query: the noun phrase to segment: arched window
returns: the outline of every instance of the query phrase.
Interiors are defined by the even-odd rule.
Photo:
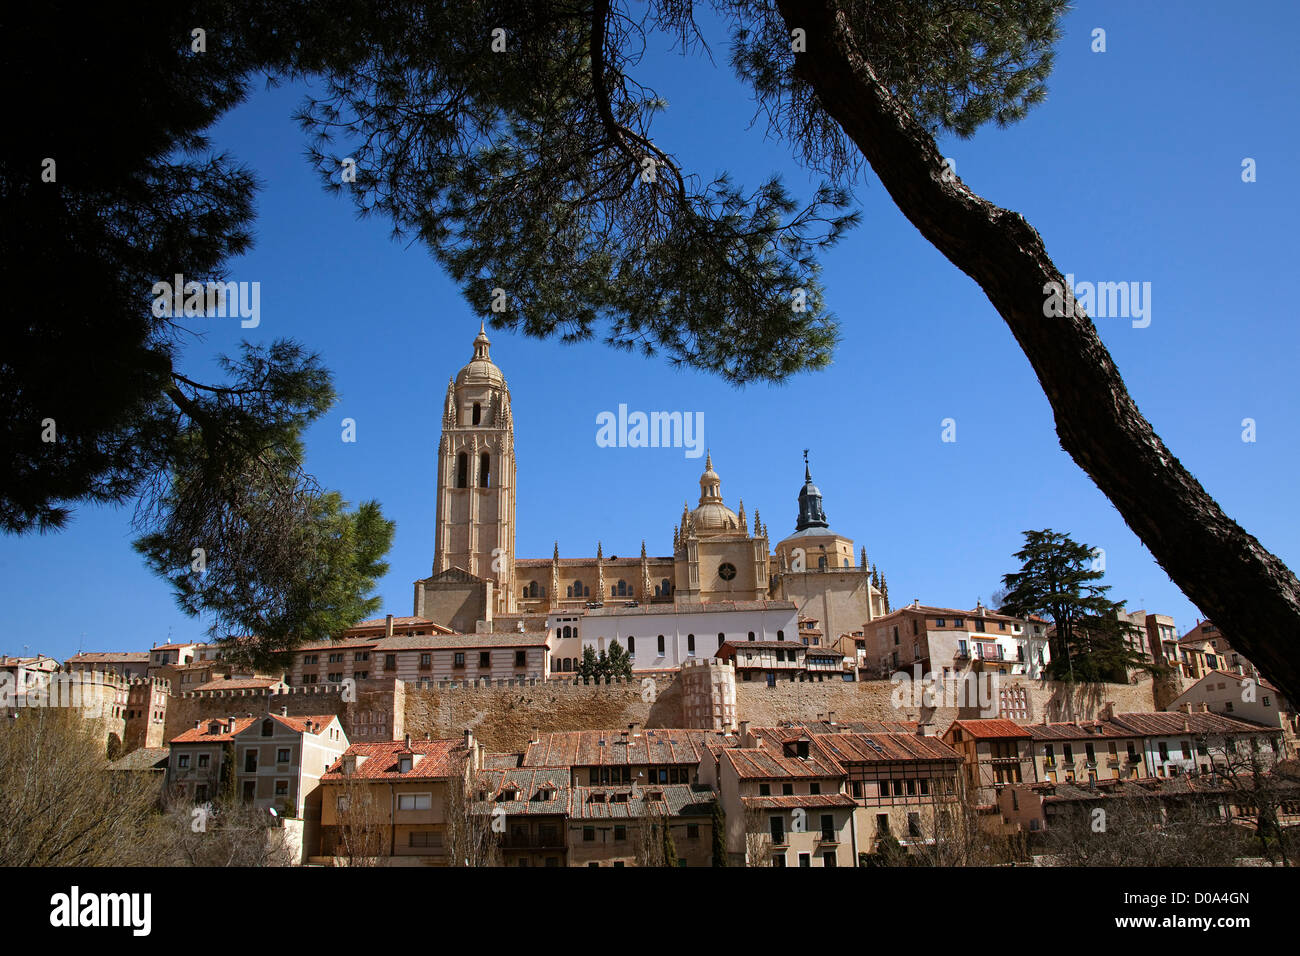
[[[466,453],[462,452],[457,455],[457,467],[456,488],[467,488],[468,476],[468,458]]]
[[[481,422],[481,409],[480,404],[476,402],[472,407],[472,424],[477,425]]]
[[[570,625],[563,626],[563,638],[568,639],[572,637],[572,633]]]
[[[783,630],[778,629],[777,634],[777,641],[784,641],[784,634]]]
[[[693,634],[688,634],[688,638],[687,643],[688,653],[694,653],[695,649],[695,638]]]
[[[723,632],[719,632],[717,636],[718,638],[718,646],[720,649],[725,640],[725,635]]]
[[[663,596],[669,596],[672,592],[672,587],[669,580],[666,578],[661,581],[661,592]]]
[[[273,736],[274,732],[274,721],[269,718],[262,722],[261,731],[261,736]]]
[[[584,588],[584,586],[581,581],[575,581],[570,588],[571,593],[570,597],[579,598],[589,595],[589,589]]]
[[[483,452],[480,458],[479,487],[486,488],[491,487],[491,457],[489,452]]]
[[[619,579],[617,586],[617,596],[628,596],[628,587],[625,580]]]
[[[850,560],[848,558],[844,558],[846,559],[843,559],[843,567],[847,568],[851,566],[850,564]]]
[[[750,631],[752,632],[748,632],[748,641],[756,641],[755,632]]]
[[[656,597],[660,596],[660,586],[655,584],[654,590],[654,594]]]
[[[825,556],[820,556],[818,560],[818,566],[819,570],[825,570],[827,566],[827,561]]]
[[[664,635],[660,634],[657,639],[657,651],[659,656],[663,656],[665,652],[665,640]]]
[[[539,596],[539,586],[537,582],[533,580],[527,587],[524,595],[525,597],[536,598]]]
[[[629,635],[627,639],[628,641],[628,651],[629,655],[635,655],[635,637]]]
[[[556,631],[556,637],[558,641],[562,636],[562,630],[558,625]]]
[[[566,590],[566,596],[570,598],[574,597],[573,590],[573,586],[569,585]]]

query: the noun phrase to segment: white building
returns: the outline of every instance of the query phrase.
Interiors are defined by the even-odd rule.
[[[554,670],[563,672],[567,665],[575,670],[585,647],[591,646],[595,652],[608,651],[614,639],[631,654],[634,670],[659,670],[680,668],[687,661],[714,656],[724,642],[798,640],[797,608],[792,601],[725,601],[701,604],[613,606],[554,612],[548,619],[550,641]]]

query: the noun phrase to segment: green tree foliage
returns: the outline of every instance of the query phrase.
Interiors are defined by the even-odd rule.
[[[622,678],[629,681],[633,677],[631,656],[618,640],[614,638],[611,642],[606,661],[608,676],[612,678]]]
[[[726,826],[725,813],[719,800],[715,800],[712,807],[711,816],[711,866],[716,867],[728,867],[728,860],[726,846]]]
[[[671,818],[665,813],[662,819],[662,843],[663,865],[667,867],[676,867],[680,864],[672,835],[670,823]]]
[[[1064,681],[1127,681],[1128,668],[1147,666],[1149,662],[1132,651],[1125,638],[1136,629],[1120,616],[1124,606],[1105,597],[1111,587],[1099,583],[1105,573],[1093,567],[1096,552],[1090,546],[1073,541],[1068,535],[1047,529],[1024,532],[1025,546],[1014,555],[1021,563],[1021,570],[1002,576],[1005,593],[1000,612],[1023,618],[1036,614],[1052,622],[1050,676]]]
[[[596,680],[599,676],[599,661],[592,645],[586,645],[583,649],[581,660],[577,672],[585,684]]]
[[[241,318],[174,315],[158,304],[155,283],[224,281],[227,261],[250,248],[256,178],[229,156],[211,153],[205,131],[245,97],[256,62],[272,55],[246,39],[274,25],[260,3],[169,3],[133,19],[110,7],[74,8],[56,3],[16,8],[0,32],[10,85],[25,90],[8,111],[9,135],[0,157],[0,279],[7,291],[6,346],[0,354],[0,440],[7,451],[0,475],[0,529],[14,534],[66,527],[73,502],[134,504],[147,564],[172,582],[185,611],[208,615],[212,635],[257,634],[262,657],[292,642],[352,624],[377,604],[369,597],[392,533],[373,502],[352,513],[302,471],[301,431],[334,402],[329,373],[292,341],[245,347],[241,359],[223,361],[231,382],[204,383],[185,376],[180,367],[182,336],[210,322],[238,322]],[[67,57],[68,25],[74,19],[89,41]],[[203,548],[204,573],[191,572],[195,548]]]

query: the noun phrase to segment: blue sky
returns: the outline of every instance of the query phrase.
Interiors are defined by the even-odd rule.
[[[1047,401],[1016,343],[978,288],[918,236],[868,172],[857,189],[865,222],[825,258],[825,284],[844,337],[830,369],[777,386],[734,389],[713,378],[588,343],[570,347],[492,331],[492,353],[511,386],[517,433],[519,557],[590,555],[601,540],[606,555],[667,554],[684,499],[696,500],[702,463],[677,449],[600,448],[595,442],[597,414],[618,409],[700,411],[727,503],[760,511],[775,540],[793,530],[805,446],[833,528],[854,539],[887,574],[892,601],[968,607],[995,591],[1025,528],[1053,527],[1103,550],[1113,597],[1176,617],[1181,632],[1199,616],[1103,496],[1059,447]],[[1151,324],[1137,329],[1126,319],[1097,319],[1099,330],[1144,413],[1174,453],[1233,517],[1293,568],[1300,566],[1300,516],[1295,501],[1300,409],[1295,366],[1300,330],[1278,291],[1295,270],[1298,75],[1291,65],[1299,13],[1290,2],[1166,5],[1087,3],[1067,17],[1047,100],[1019,125],[941,144],[968,185],[988,199],[1018,211],[1039,231],[1059,267],[1079,280],[1151,282]],[[261,282],[261,325],[244,331],[234,319],[205,319],[206,337],[189,348],[184,365],[190,377],[215,377],[212,355],[236,350],[239,338],[295,337],[319,352],[334,375],[340,402],[308,435],[308,464],[322,482],[354,500],[377,498],[398,529],[380,592],[388,612],[410,614],[413,579],[429,574],[433,553],[435,453],[446,380],[469,359],[478,321],[424,249],[393,242],[383,221],[357,222],[348,201],[324,194],[303,156],[304,138],[289,118],[305,90],[294,87],[258,93],[222,120],[213,138],[262,178],[255,249],[232,265],[231,279]],[[44,537],[0,538],[1,652],[65,656],[84,650],[138,649],[168,638],[200,638],[206,622],[186,617],[131,549],[130,509],[79,507],[68,531]],[[811,178],[756,124],[748,91],[729,72],[725,35],[705,22],[716,63],[666,54],[667,37],[653,37],[639,77],[669,100],[654,137],[704,177],[726,169],[750,185],[777,169],[806,196]],[[341,441],[344,417],[357,420],[357,442]],[[956,443],[940,441],[944,418],[956,419]],[[1240,180],[1245,157],[1257,162],[1257,182]],[[1242,442],[1242,419],[1256,420],[1257,441]],[[1106,53],[1090,51],[1096,27],[1106,29]]]

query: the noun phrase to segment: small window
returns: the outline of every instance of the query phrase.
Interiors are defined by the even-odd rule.
[[[466,453],[462,452],[457,455],[457,463],[456,488],[466,488],[468,481],[468,458]]]
[[[778,629],[777,634],[777,641],[784,641],[784,634],[783,630]]]
[[[419,667],[422,669],[431,669],[431,652],[421,652],[419,660]]]
[[[688,653],[693,654],[695,651],[695,638],[694,634],[688,634],[687,647]]]
[[[277,748],[277,763],[286,763],[290,762],[290,748]]]
[[[274,735],[274,721],[268,717],[261,723],[261,736],[267,737]]]
[[[657,651],[659,656],[663,656],[665,653],[665,638],[662,634],[657,637]],[[693,642],[693,635],[688,635],[688,641]]]
[[[490,652],[486,651],[481,651],[479,654],[479,667],[482,668],[490,667]]]
[[[521,650],[515,652],[514,665],[517,668],[526,667],[526,652]]]
[[[595,842],[595,828],[592,826],[583,826],[583,842]],[[593,862],[588,865],[594,866],[598,865],[597,863]]]
[[[752,632],[748,632],[748,641],[753,642],[756,640],[755,632],[750,631]]]
[[[628,636],[628,652],[631,656],[635,654],[635,636]]]
[[[456,668],[463,668],[465,665],[465,656],[464,652],[454,652],[454,661],[453,666]]]

